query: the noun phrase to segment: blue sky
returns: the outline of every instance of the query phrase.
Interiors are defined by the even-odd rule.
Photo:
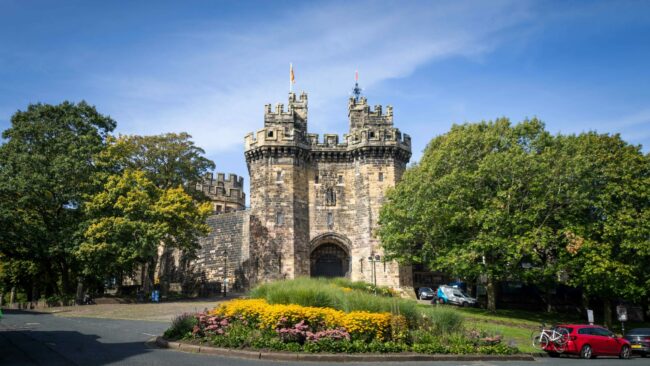
[[[297,81],[294,89],[308,91],[310,99],[309,129],[314,133],[345,133],[347,128],[347,100],[354,81],[354,71],[359,69],[361,85],[370,104],[394,105],[395,125],[413,137],[414,162],[431,138],[448,130],[453,123],[480,121],[505,116],[517,121],[537,115],[551,132],[574,133],[590,130],[620,134],[630,143],[642,145],[645,153],[650,145],[650,1],[433,1],[417,2],[343,1],[339,2],[283,1],[238,2],[196,1],[42,1],[0,0],[0,129],[7,129],[11,115],[34,102],[53,103],[86,100],[118,122],[117,134],[156,134],[173,131],[188,131],[221,171],[232,172],[248,177],[243,154],[243,135],[262,127],[263,105],[287,101],[289,62],[293,62]]]

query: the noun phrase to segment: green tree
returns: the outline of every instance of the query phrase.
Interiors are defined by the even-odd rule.
[[[553,147],[554,140],[544,129],[544,124],[535,119],[512,126],[506,118],[493,122],[452,126],[451,132],[435,138],[429,143],[420,162],[407,170],[399,184],[387,196],[387,201],[381,209],[379,235],[388,256],[406,262],[424,263],[430,268],[468,279],[484,277],[487,281],[488,308],[493,311],[496,306],[496,286],[499,281],[532,277],[532,273],[523,267],[537,267],[536,281],[544,282],[557,271],[557,237],[556,217],[563,204],[562,180],[554,175],[558,174]]]
[[[82,102],[77,104],[65,102],[58,105],[36,104],[14,114],[11,119],[11,127],[3,132],[2,136],[6,141],[0,148],[0,252],[6,258],[19,264],[31,263],[34,267],[21,273],[32,273],[27,289],[28,295],[38,295],[39,290],[44,290],[46,296],[71,293],[78,266],[71,253],[78,243],[76,233],[79,221],[83,220],[83,197],[94,189],[90,178],[97,170],[93,158],[104,148],[108,133],[114,129],[115,123],[111,118],[98,113],[94,107]]]
[[[174,191],[180,187],[188,195],[200,202],[208,200],[202,191],[196,189],[196,183],[201,181],[207,171],[214,169],[214,163],[203,156],[204,151],[195,145],[188,133],[169,133],[154,136],[121,136],[109,139],[108,148],[98,156],[98,164],[102,169],[96,176],[95,182],[101,190],[112,177],[122,175],[128,170],[138,171],[144,174],[144,178],[162,192],[175,192],[177,196],[180,192]],[[173,249],[183,249],[182,255],[187,258],[193,256],[195,251],[195,235],[191,226],[185,227],[178,224],[172,228],[174,232],[167,235],[166,239],[158,242],[163,255],[159,258],[155,257],[154,261],[144,263],[140,269],[148,275],[143,278],[145,287],[149,286],[148,279],[153,277],[153,272],[159,259],[163,259],[158,268],[163,289],[167,286],[167,270],[164,259],[172,253]],[[174,225],[174,220],[181,219],[172,217],[178,213],[170,212],[166,218],[168,225]],[[170,207],[179,202],[169,201]]]
[[[101,191],[95,194],[85,207],[87,213],[91,218],[84,233],[85,240],[75,253],[86,265],[89,274],[102,273],[119,276],[123,273],[132,274],[136,268],[141,268],[151,282],[160,244],[170,248],[193,250],[198,247],[198,238],[210,231],[205,221],[212,209],[209,202],[198,203],[180,187],[164,189],[157,187],[143,171],[127,169],[123,173],[110,176]]]
[[[612,325],[612,301],[618,298],[634,301],[645,300],[650,294],[650,270],[647,265],[650,261],[650,157],[642,153],[639,146],[629,145],[617,135],[596,134],[592,132],[568,137],[564,147],[566,155],[571,155],[574,161],[571,171],[579,188],[579,193],[571,206],[565,222],[564,237],[565,244],[563,262],[568,275],[569,283],[582,288],[586,295],[602,299],[606,324]]]
[[[139,170],[145,172],[148,179],[159,188],[164,189],[181,186],[185,188],[186,192],[196,199],[202,200],[206,198],[201,191],[195,189],[196,183],[200,182],[205,174],[215,168],[214,162],[204,157],[205,151],[199,147],[195,146],[189,134],[182,132],[148,136],[128,135],[110,139],[108,148],[100,155],[99,160],[109,173],[119,173],[127,169]]]

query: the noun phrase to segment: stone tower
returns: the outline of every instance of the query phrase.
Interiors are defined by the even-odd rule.
[[[344,135],[342,142],[336,134],[325,134],[323,139],[307,132],[308,102],[307,95],[303,92],[298,99],[290,92],[287,110],[279,103],[273,111],[270,105],[265,106],[264,129],[245,136],[245,155],[251,180],[250,241],[250,263],[248,276],[252,282],[301,276],[341,276],[394,287],[411,286],[411,268],[400,268],[397,263],[384,261],[382,251],[375,233],[380,209],[387,188],[395,185],[404,171],[411,155],[410,137],[393,126],[393,109],[388,105],[384,112],[381,106],[369,107],[365,98],[350,98],[348,107],[349,133]]]
[[[244,177],[239,177],[235,174],[229,174],[227,179],[224,173],[217,173],[216,180],[213,173],[207,173],[203,178],[203,182],[196,184],[196,189],[203,192],[210,199],[213,204],[214,209],[214,213],[218,214],[242,210],[246,209],[245,208]]]

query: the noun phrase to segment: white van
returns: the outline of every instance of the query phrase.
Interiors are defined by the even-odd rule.
[[[460,289],[459,288],[443,285],[438,288],[437,293],[437,302],[441,304],[447,303],[462,306],[475,306],[477,303],[477,299],[469,296]]]

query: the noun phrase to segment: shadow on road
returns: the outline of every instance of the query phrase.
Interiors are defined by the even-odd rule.
[[[48,331],[4,328],[0,333],[0,365],[104,365],[124,360],[133,356],[152,351],[141,342],[113,343],[103,343],[99,341],[100,337],[96,335],[83,334],[75,331]]]

